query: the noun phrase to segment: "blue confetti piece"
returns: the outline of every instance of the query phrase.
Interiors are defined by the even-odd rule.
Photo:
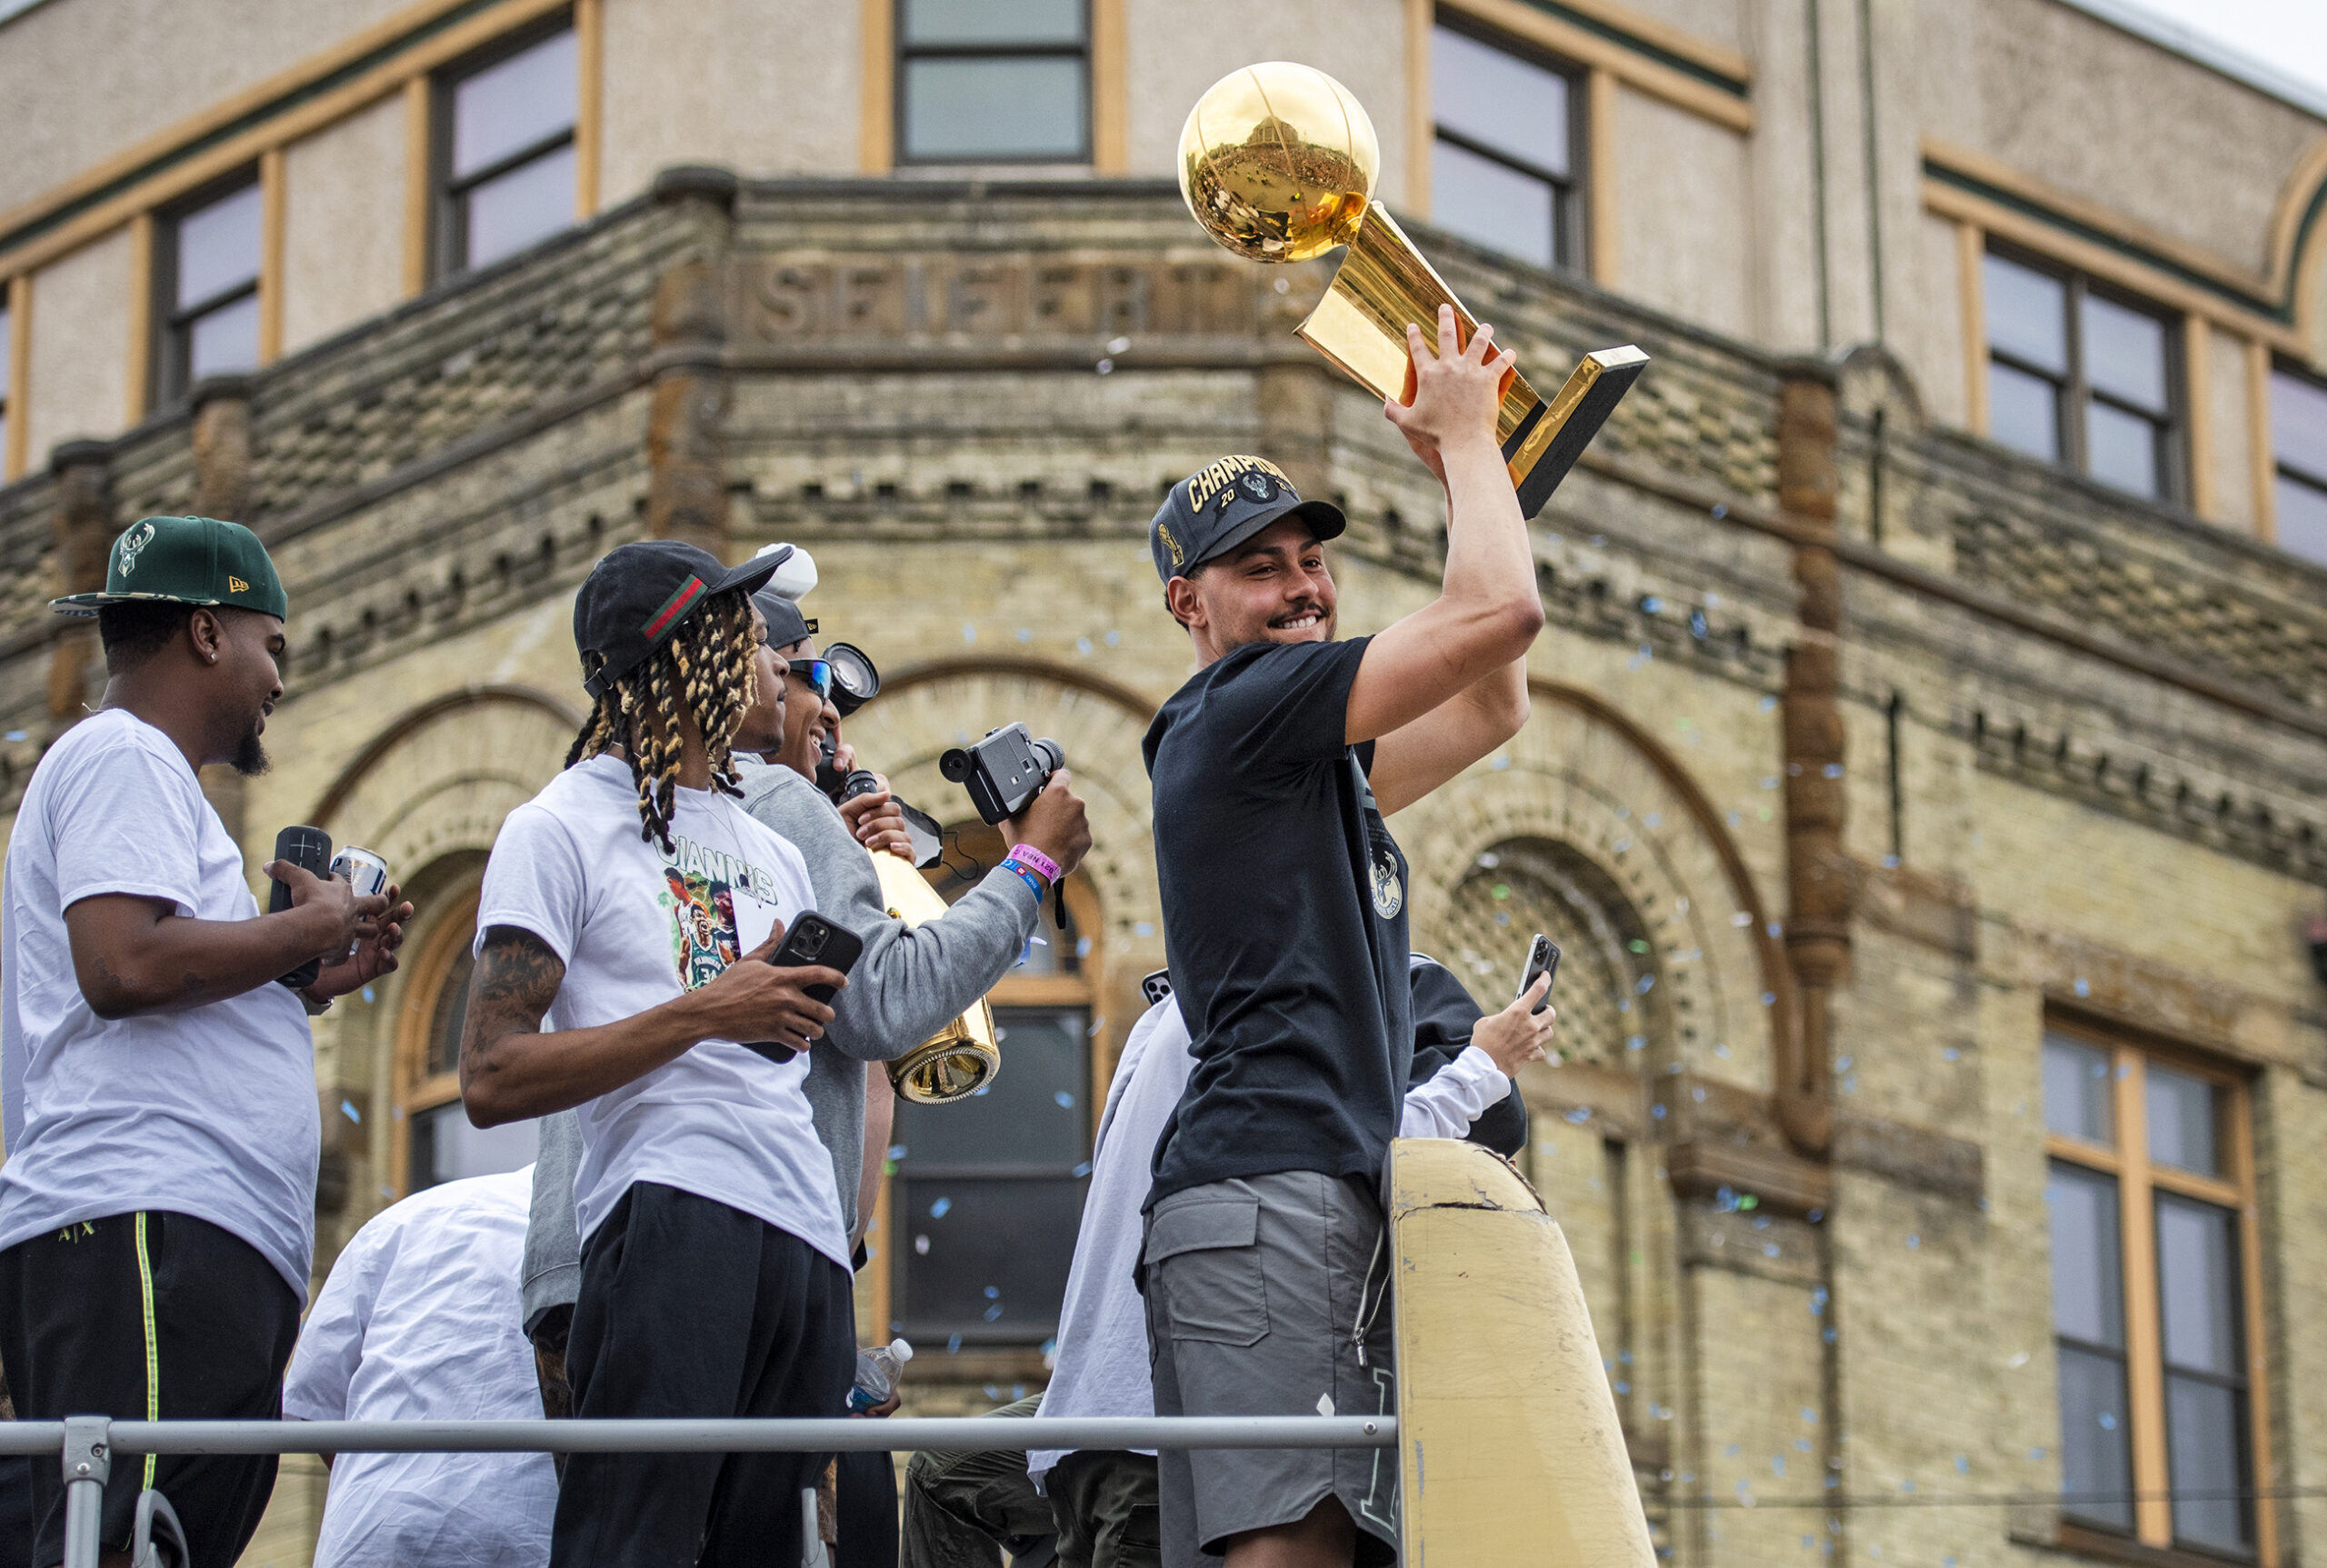
[[[930,1212],[932,1218],[943,1218],[950,1211],[952,1204],[951,1197],[939,1197],[931,1206]]]
[[[1000,1293],[998,1286],[989,1285],[984,1288],[984,1296],[989,1301],[997,1300]]]
[[[1072,1093],[1063,1090],[1054,1092],[1053,1098],[1055,1104],[1062,1109],[1072,1109],[1075,1103],[1075,1097]]]
[[[1565,1119],[1572,1124],[1580,1124],[1589,1120],[1592,1114],[1588,1108],[1577,1107],[1565,1114]]]
[[[376,1000],[374,989],[371,985],[365,985],[361,992],[362,999],[369,1004]]]
[[[998,1321],[1002,1314],[1003,1311],[1002,1307],[997,1303],[988,1307],[982,1314],[983,1320],[990,1323]]]
[[[950,1335],[946,1347],[946,1353],[951,1354],[958,1353],[961,1343],[961,1336],[958,1332]]]
[[[1090,1174],[1093,1167],[1090,1162],[1083,1162],[1072,1168],[1071,1174],[1077,1178],[1084,1177]]]
[[[359,1110],[348,1100],[344,1098],[340,1107],[341,1112],[352,1122],[360,1125],[363,1118]]]

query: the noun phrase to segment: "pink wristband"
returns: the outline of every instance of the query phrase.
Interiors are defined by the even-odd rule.
[[[1011,846],[1006,856],[1017,860],[1054,884],[1060,880],[1060,869],[1056,863],[1039,851],[1023,843]]]

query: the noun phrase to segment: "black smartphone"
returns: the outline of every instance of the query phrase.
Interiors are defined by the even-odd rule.
[[[1523,996],[1540,976],[1549,976],[1555,980],[1561,955],[1561,949],[1544,934],[1538,933],[1533,936],[1516,996]],[[1539,1014],[1549,1005],[1549,989],[1547,985],[1544,997],[1531,1012]]]
[[[1168,969],[1160,969],[1142,978],[1141,986],[1144,996],[1150,1007],[1173,994]]]
[[[329,877],[334,848],[329,833],[317,827],[300,825],[279,830],[273,859],[295,864],[319,878]],[[287,974],[277,977],[277,983],[296,990],[312,984],[319,975],[322,961],[315,958]],[[272,879],[268,907],[269,913],[280,913],[293,907],[291,888],[280,879]]]
[[[810,910],[798,914],[781,943],[766,962],[776,967],[826,966],[846,974],[862,954],[863,941],[853,933]],[[745,1047],[778,1064],[790,1062],[798,1054],[794,1049],[772,1042],[744,1042]],[[836,992],[833,986],[821,984],[808,987],[804,994],[828,1006]]]

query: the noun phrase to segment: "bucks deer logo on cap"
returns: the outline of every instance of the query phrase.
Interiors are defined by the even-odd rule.
[[[118,546],[118,573],[125,579],[134,573],[139,554],[155,539],[155,531],[151,522],[142,522],[123,536]]]
[[[1253,470],[1241,474],[1236,484],[1253,503],[1265,503],[1274,498],[1278,488],[1269,474]]]

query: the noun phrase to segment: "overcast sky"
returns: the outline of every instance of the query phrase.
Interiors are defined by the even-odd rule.
[[[2129,4],[2189,28],[2327,95],[2327,4],[2320,0],[2127,0]]]

